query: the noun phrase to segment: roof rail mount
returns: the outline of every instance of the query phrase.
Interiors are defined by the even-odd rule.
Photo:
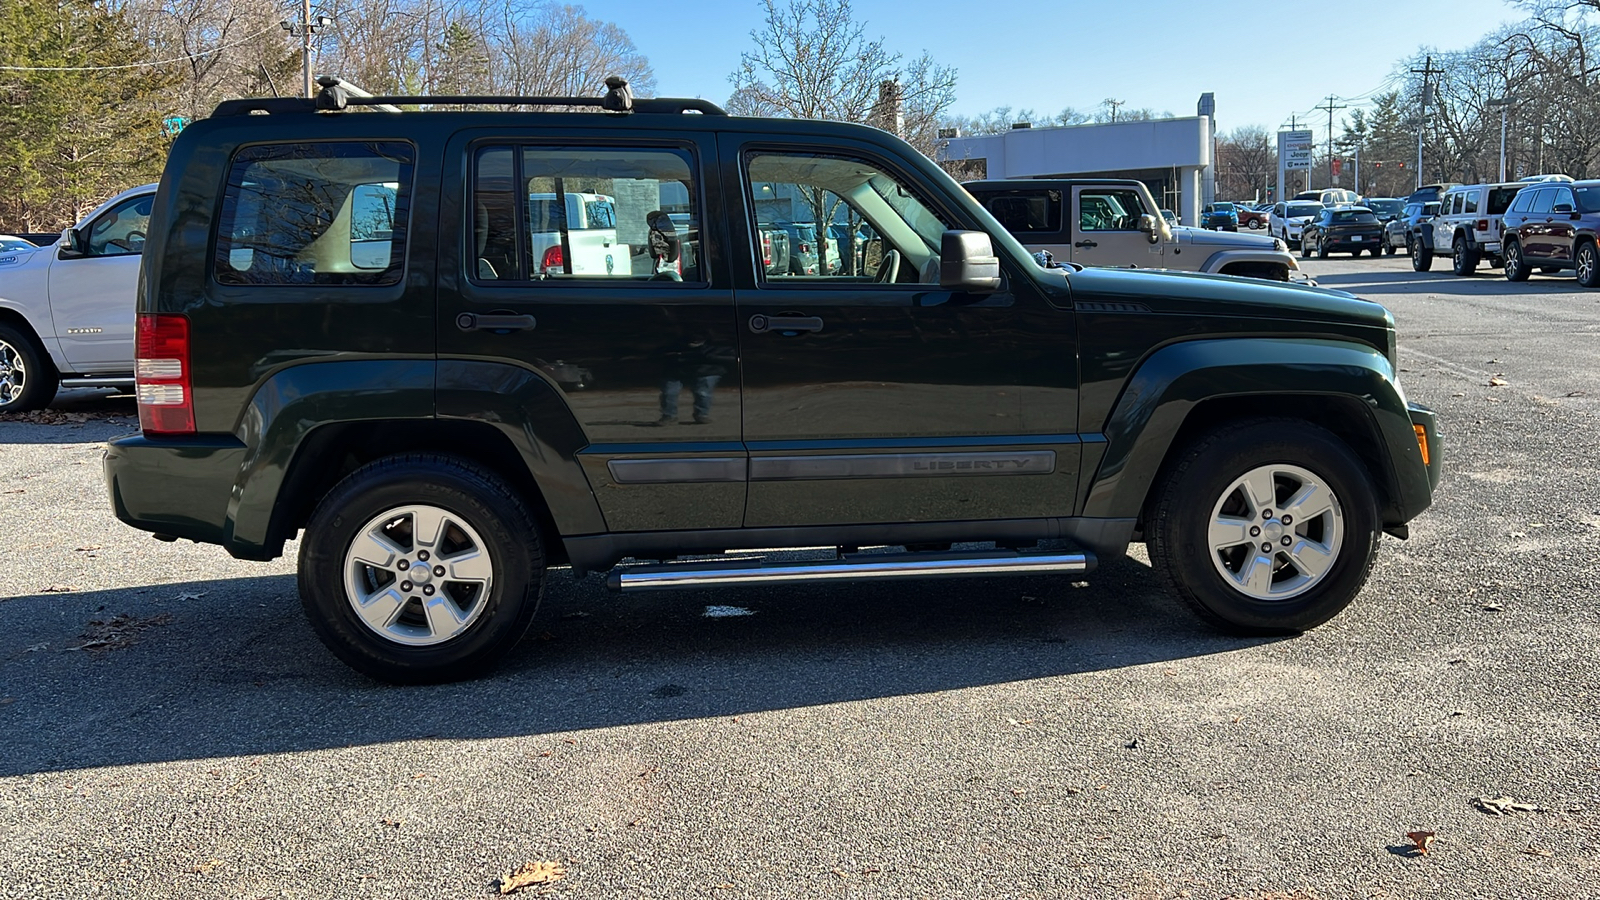
[[[657,98],[635,99],[627,79],[614,75],[606,78],[607,93],[600,97],[458,95],[422,96],[390,95],[369,96],[336,77],[327,75],[317,78],[322,87],[314,99],[296,98],[274,98],[227,100],[219,104],[211,116],[218,117],[257,114],[279,114],[321,111],[338,112],[355,106],[389,108],[405,105],[466,106],[542,106],[597,107],[607,112],[626,114],[630,113],[728,115],[724,109],[706,100],[695,98]]]

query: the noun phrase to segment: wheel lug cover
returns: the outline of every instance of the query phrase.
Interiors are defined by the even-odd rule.
[[[1281,519],[1282,525],[1288,525],[1292,524],[1292,517],[1288,515],[1284,515]]]
[[[1270,520],[1273,516],[1272,510],[1268,509],[1263,510],[1262,516],[1264,520]]]
[[[400,588],[403,591],[409,591],[413,589],[413,584],[409,581],[405,581],[401,583]]]
[[[1285,546],[1290,546],[1292,543],[1292,538],[1286,534],[1281,540],[1281,543]]]
[[[1260,527],[1256,526],[1252,526],[1250,529],[1250,535],[1253,537],[1259,536],[1261,532]]]
[[[423,588],[423,593],[427,596],[431,596],[435,593],[433,586],[429,585],[425,585]]]
[[[397,567],[400,571],[405,571],[409,568],[410,564],[407,560],[402,559],[398,562]]]
[[[433,574],[437,577],[443,577],[446,573],[446,569],[441,565],[433,567]]]
[[[427,550],[422,550],[418,552],[417,557],[419,561],[425,561],[429,559],[429,554]]]
[[[1272,544],[1264,542],[1261,546],[1262,552],[1271,552],[1272,548]]]

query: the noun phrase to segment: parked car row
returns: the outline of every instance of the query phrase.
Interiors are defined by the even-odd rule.
[[[1435,256],[1449,253],[1455,275],[1472,275],[1480,264],[1502,269],[1509,281],[1524,281],[1535,272],[1552,275],[1572,270],[1583,287],[1600,287],[1600,251],[1596,243],[1600,233],[1600,180],[1574,182],[1542,176],[1518,182],[1444,186],[1435,212],[1421,215],[1410,237],[1414,270],[1429,271]]]

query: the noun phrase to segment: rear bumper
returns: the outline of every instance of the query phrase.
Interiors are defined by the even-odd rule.
[[[233,435],[208,435],[180,438],[152,438],[136,435],[107,442],[104,457],[104,477],[112,507],[118,519],[133,527],[161,535],[226,546],[229,536],[228,509],[231,494],[245,457],[246,447]]]

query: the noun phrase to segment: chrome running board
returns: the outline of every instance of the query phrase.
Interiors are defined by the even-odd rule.
[[[976,576],[1048,573],[1082,573],[1092,570],[1096,559],[1088,553],[982,551],[975,553],[929,553],[849,554],[833,560],[770,560],[758,559],[723,562],[649,564],[615,567],[607,577],[607,586],[613,590],[629,591],[802,582],[843,581],[898,578]]]

